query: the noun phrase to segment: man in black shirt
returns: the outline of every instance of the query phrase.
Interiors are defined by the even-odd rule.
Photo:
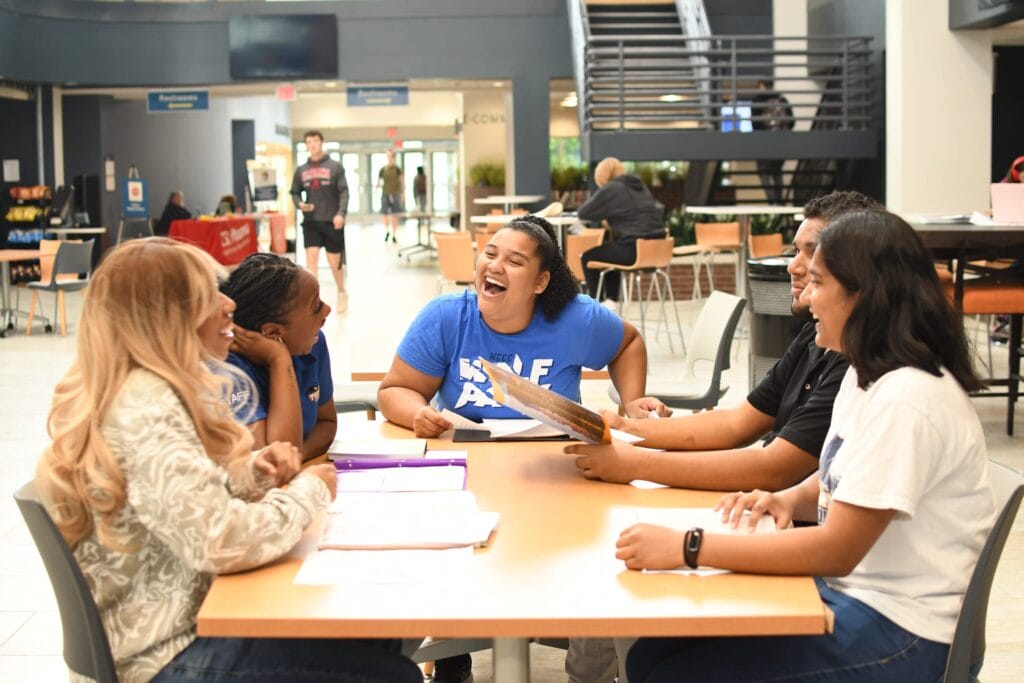
[[[644,451],[620,442],[607,446],[571,446],[566,450],[578,454],[577,465],[588,478],[625,483],[635,479],[645,479],[677,487],[719,490],[783,489],[802,480],[817,467],[817,459],[830,423],[832,404],[848,365],[845,358],[814,345],[814,324],[809,322],[758,386],[737,406],[675,418],[650,420],[625,419],[606,412],[610,426],[644,437],[643,447],[669,449],[663,452]],[[838,192],[810,201],[804,209],[805,218],[793,240],[798,252],[789,266],[794,315],[809,318],[809,305],[800,297],[810,278],[808,268],[820,232],[830,220],[850,211],[883,208],[873,200],[856,192]],[[763,444],[748,445],[764,437]]]

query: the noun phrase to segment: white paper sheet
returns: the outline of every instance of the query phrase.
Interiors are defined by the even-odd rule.
[[[320,547],[340,549],[386,549],[439,548],[480,545],[485,543],[498,522],[498,513],[478,511],[475,498],[470,491],[444,491],[395,493],[340,493],[330,507]]]
[[[658,525],[680,530],[685,530],[695,527],[702,527],[706,533],[721,534],[748,534],[746,512],[738,528],[734,529],[721,521],[721,512],[708,508],[630,508],[615,506],[610,512],[611,523],[620,531],[634,524],[641,523]],[[684,567],[668,570],[643,570],[648,573],[663,573],[683,575],[708,576],[729,573],[729,570],[701,566],[695,570]],[[776,530],[773,518],[764,515],[759,521],[753,533],[771,533]]]
[[[466,468],[462,466],[450,465],[440,465],[421,467],[386,467],[370,469],[341,470],[337,474],[337,492],[412,492],[435,491],[456,491],[465,488]]]

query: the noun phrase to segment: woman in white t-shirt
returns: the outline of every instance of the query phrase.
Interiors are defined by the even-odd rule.
[[[630,650],[627,663],[629,682],[806,680],[855,681],[940,681],[969,577],[995,517],[983,431],[966,393],[982,386],[971,368],[962,323],[943,293],[927,250],[912,229],[897,216],[879,211],[841,216],[823,232],[811,266],[812,283],[805,293],[817,322],[816,344],[846,354],[851,364],[835,402],[832,421],[817,471],[802,483],[776,494],[759,491],[727,495],[716,508],[734,525],[754,525],[763,514],[772,515],[780,532],[752,536],[706,535],[699,529],[680,531],[640,524],[622,531],[615,555],[633,569],[705,565],[745,572],[815,576],[822,599],[835,614],[835,632],[823,636],[642,639]],[[792,520],[818,521],[813,527],[789,528]]]

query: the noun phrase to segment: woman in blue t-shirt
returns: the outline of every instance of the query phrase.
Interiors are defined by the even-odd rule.
[[[252,397],[245,387],[231,395],[231,407],[239,418],[249,424],[257,448],[275,441],[286,441],[298,446],[305,460],[324,453],[335,437],[337,425],[328,348],[321,329],[331,309],[320,297],[319,283],[313,275],[287,259],[273,254],[260,253],[247,257],[221,286],[221,291],[235,301],[235,338],[227,360],[247,374],[255,386],[257,395]]]
[[[592,299],[577,293],[574,279],[559,250],[552,226],[540,217],[525,216],[510,223],[497,232],[476,261],[475,291],[437,297],[420,312],[401,342],[391,368],[381,384],[378,397],[381,410],[388,420],[413,429],[417,436],[432,438],[452,426],[430,402],[436,393],[438,405],[472,419],[522,417],[519,413],[497,403],[478,359],[483,358],[573,400],[579,401],[581,369],[606,367],[630,414],[643,416],[653,410],[666,415],[671,412],[657,399],[644,396],[647,362],[645,345],[636,328]]]

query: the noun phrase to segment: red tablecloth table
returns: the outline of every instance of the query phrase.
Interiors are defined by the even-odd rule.
[[[233,217],[205,220],[175,220],[170,223],[169,236],[174,239],[194,244],[213,256],[222,265],[237,265],[247,256],[257,251],[257,237],[254,219],[247,217]]]

